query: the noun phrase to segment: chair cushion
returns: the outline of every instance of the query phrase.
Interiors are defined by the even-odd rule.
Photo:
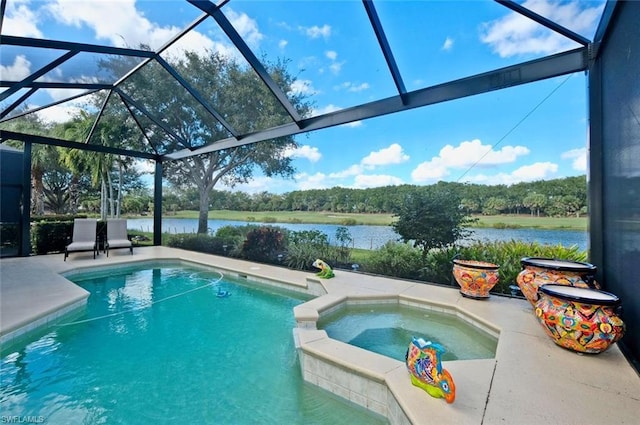
[[[67,251],[86,251],[93,250],[95,246],[95,242],[73,242],[66,247]]]
[[[109,248],[115,248],[130,247],[132,246],[132,242],[127,239],[116,239],[114,240],[108,240],[107,244]]]

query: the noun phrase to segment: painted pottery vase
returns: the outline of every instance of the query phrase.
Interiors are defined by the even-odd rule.
[[[434,398],[444,398],[447,403],[452,403],[455,399],[455,385],[451,376],[447,370],[442,368],[441,361],[441,357],[445,352],[444,348],[439,344],[419,338],[413,337],[405,356],[405,362],[412,384],[422,389]]]
[[[624,335],[625,325],[619,315],[621,309],[619,297],[606,291],[555,284],[550,284],[539,287],[539,298],[535,305],[535,314],[546,332],[554,341],[557,345],[577,352],[597,354],[607,349]]]
[[[461,288],[460,291],[463,296],[478,299],[485,299],[489,297],[489,292],[499,281],[499,266],[492,263],[482,261],[453,259],[453,275],[456,281]]]
[[[586,288],[601,289],[595,280],[596,266],[589,263],[566,260],[548,258],[532,257],[526,257],[521,260],[522,270],[517,277],[517,284],[525,297],[534,306],[538,298],[538,290],[540,286],[548,284],[554,284]]]

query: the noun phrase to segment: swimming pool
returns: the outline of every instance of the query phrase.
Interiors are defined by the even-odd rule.
[[[200,266],[165,262],[74,274],[67,277],[91,293],[84,313],[70,317],[3,348],[1,354],[0,400],[3,416],[36,417],[53,424],[134,423],[196,423],[200,424],[297,423],[333,424],[348,421],[354,424],[383,424],[386,420],[303,381],[292,336],[292,329],[295,325],[292,308],[308,299],[296,293],[261,286],[257,288],[242,279],[222,278],[219,272]]]
[[[412,337],[421,337],[428,341],[436,342],[446,349],[442,359],[446,361],[453,360],[487,359],[494,358],[498,340],[493,336],[455,316],[455,315],[403,305],[386,303],[387,304],[370,304],[348,305],[322,317],[318,324],[318,329],[324,329],[331,338],[399,360],[404,361],[407,349]]]

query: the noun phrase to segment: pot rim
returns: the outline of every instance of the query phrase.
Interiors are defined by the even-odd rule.
[[[559,298],[563,300],[576,302],[593,305],[612,305],[614,306],[620,304],[620,298],[614,294],[597,289],[579,287],[557,284],[546,284],[538,287],[538,290],[548,296]],[[562,293],[561,291],[557,291],[558,288],[572,288],[580,291],[584,290],[586,295],[590,292],[594,292],[605,295],[612,299],[592,298],[585,296]]]
[[[454,259],[453,262],[456,265],[463,267],[473,268],[485,270],[498,270],[500,266],[492,263],[483,261],[473,260]]]
[[[521,259],[521,264],[523,267],[527,266],[531,266],[560,271],[587,272],[595,273],[597,271],[597,267],[591,263],[569,260],[552,258],[538,257],[525,257]],[[562,264],[550,264],[545,262],[549,262],[564,263]]]

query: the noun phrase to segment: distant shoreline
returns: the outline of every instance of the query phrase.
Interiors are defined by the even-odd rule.
[[[295,211],[263,211],[257,212],[247,211],[213,210],[208,213],[208,219],[264,223],[300,223],[346,225],[368,225],[391,226],[395,219],[392,214],[373,214]],[[478,228],[490,228],[513,229],[523,228],[565,230],[576,230],[587,231],[588,217],[538,217],[527,215],[495,215],[493,216],[473,216],[479,220],[471,227]],[[198,219],[198,211],[178,211],[174,213],[164,213],[163,218],[179,218]]]

